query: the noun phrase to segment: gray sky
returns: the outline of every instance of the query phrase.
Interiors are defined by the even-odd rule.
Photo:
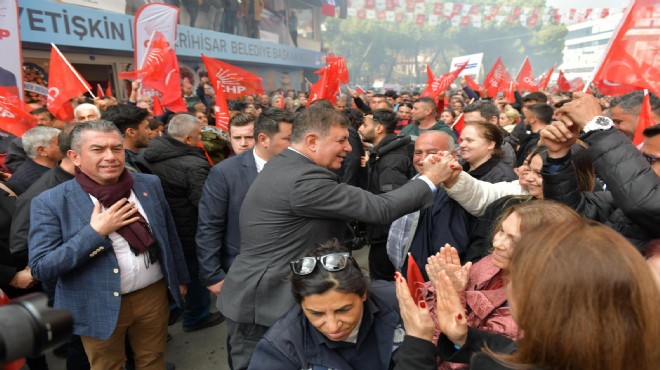
[[[578,0],[580,1],[572,0],[547,0],[546,4],[551,7],[564,8],[621,8],[627,6],[631,2],[628,0]]]

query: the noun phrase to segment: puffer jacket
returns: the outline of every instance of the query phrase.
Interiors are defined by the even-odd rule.
[[[560,160],[546,161],[542,172],[544,184],[544,198],[558,201],[571,207],[584,217],[601,222],[623,235],[642,252],[649,241],[660,236],[660,179],[650,167],[648,163],[625,135],[617,130],[613,129],[605,131],[595,131],[585,135],[584,140],[589,144],[588,153],[593,162],[597,173],[603,178],[610,192],[579,192],[577,185],[577,177],[569,155]]]
[[[189,146],[170,137],[155,137],[138,157],[138,162],[147,166],[152,173],[160,178],[165,195],[174,219],[178,235],[186,255],[194,256],[196,248],[195,239],[198,217],[198,206],[201,196],[204,183],[211,168],[202,149]]]

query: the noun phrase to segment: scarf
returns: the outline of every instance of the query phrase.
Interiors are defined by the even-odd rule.
[[[128,199],[130,197],[134,181],[128,170],[124,169],[117,182],[112,184],[105,185],[101,185],[83,173],[76,166],[75,171],[75,179],[84,191],[96,198],[105,208],[109,208],[122,198]],[[146,219],[137,211],[136,216],[140,218],[137,221],[122,227],[116,231],[120,235],[127,241],[132,252],[137,256],[146,252],[149,262],[153,263],[158,261],[158,249]]]

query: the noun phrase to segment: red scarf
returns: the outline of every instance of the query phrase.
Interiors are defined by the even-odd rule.
[[[116,183],[105,185],[101,185],[82,172],[77,166],[75,169],[75,179],[80,185],[83,190],[97,199],[105,208],[109,208],[122,198],[128,199],[130,197],[134,181],[129,171],[125,169]],[[127,241],[131,249],[136,256],[146,252],[151,263],[158,261],[158,249],[155,241],[151,233],[149,225],[143,216],[138,211],[136,214],[139,220],[125,226],[115,231]]]

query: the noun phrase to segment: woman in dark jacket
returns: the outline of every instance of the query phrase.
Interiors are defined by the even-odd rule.
[[[280,370],[319,369],[349,370],[354,369],[385,370],[393,368],[392,355],[401,343],[405,334],[399,315],[393,285],[383,282],[375,283],[369,288],[366,278],[349,252],[335,240],[317,245],[302,258],[291,262],[292,271],[291,280],[293,294],[297,304],[270,329],[257,345],[248,369],[276,369]]]
[[[506,273],[506,289],[512,314],[524,336],[517,342],[495,335],[468,328],[463,307],[451,281],[445,271],[441,271],[432,278],[437,294],[437,311],[438,326],[442,333],[436,348],[428,339],[433,330],[428,310],[412,301],[402,279],[398,279],[397,288],[404,324],[409,335],[417,334],[417,338],[406,337],[400,350],[396,369],[433,369],[436,352],[444,359],[455,362],[470,363],[472,369],[510,369],[514,368],[611,370],[628,368],[648,370],[657,368],[660,358],[660,322],[656,319],[660,313],[660,294],[651,272],[641,255],[620,234],[600,224],[571,221],[536,229],[521,238],[519,244],[526,248],[514,248]]]
[[[463,169],[473,177],[479,180],[493,183],[511,181],[517,180],[517,176],[511,166],[507,165],[501,161],[503,154],[502,149],[503,137],[502,133],[498,127],[488,123],[474,122],[466,124],[461,133],[460,139],[460,154],[463,162]]]

